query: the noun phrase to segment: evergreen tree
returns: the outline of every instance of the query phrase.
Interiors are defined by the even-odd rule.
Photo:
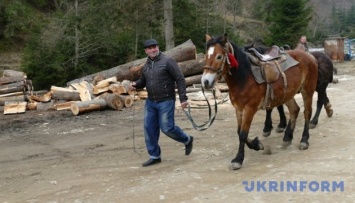
[[[297,43],[300,36],[307,33],[306,29],[311,19],[311,14],[312,10],[309,4],[309,0],[272,0],[272,5],[270,13],[268,20],[270,24],[268,28],[269,34],[266,38],[266,45],[280,45],[287,44],[292,47]]]

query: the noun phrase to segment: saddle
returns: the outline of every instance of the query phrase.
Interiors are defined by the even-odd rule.
[[[262,105],[262,109],[265,109],[269,107],[272,100],[274,100],[274,97],[272,84],[278,80],[281,74],[281,76],[283,79],[285,89],[284,90],[284,98],[286,94],[287,83],[287,79],[285,73],[284,74],[285,68],[281,67],[287,59],[286,53],[277,46],[274,45],[264,54],[259,53],[255,48],[249,48],[247,54],[251,62],[258,67],[260,74],[261,80],[267,83],[267,88],[263,106]],[[253,75],[256,77],[256,74]]]

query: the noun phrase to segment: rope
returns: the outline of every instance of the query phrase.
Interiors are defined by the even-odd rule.
[[[188,111],[187,111],[184,109],[183,108],[184,112],[189,120],[192,124],[194,128],[195,129],[199,131],[203,131],[207,129],[211,126],[214,121],[217,114],[217,104],[215,92],[215,89],[212,90],[213,96],[214,96],[215,106],[215,112],[213,117],[211,116],[212,114],[212,112],[210,104],[204,92],[204,90],[205,89],[201,88],[204,96],[208,105],[209,111],[209,117],[208,121],[200,125],[197,125],[194,121],[191,115],[191,109],[189,105],[188,107]]]
[[[142,155],[140,153],[136,151],[135,138],[135,124],[134,120],[135,114],[135,95],[136,91],[134,91],[133,94],[133,101],[132,116],[132,137],[133,151],[140,156]]]

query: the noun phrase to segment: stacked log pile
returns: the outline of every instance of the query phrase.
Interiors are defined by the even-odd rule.
[[[129,89],[130,83],[139,78],[143,66],[147,58],[143,58],[103,71],[68,82],[66,87],[51,86],[50,91],[45,91],[33,92],[31,81],[26,79],[25,73],[18,72],[4,71],[4,75],[0,80],[0,105],[4,105],[4,114],[23,113],[27,110],[71,110],[74,115],[79,115],[88,112],[110,108],[120,111],[124,108],[131,107],[134,100],[146,99],[147,95],[146,90],[133,91]],[[205,61],[203,54],[196,54],[196,46],[189,40],[184,43],[164,53],[168,56],[176,60],[185,77],[187,86],[191,86],[194,84],[199,84],[202,76],[203,68]],[[192,92],[201,90],[201,88],[189,87],[187,91]]]
[[[21,113],[25,112],[27,103],[26,99],[28,95],[32,94],[32,89],[33,89],[31,80],[27,80],[27,77],[25,73],[19,71],[9,70],[5,70],[2,77],[0,79],[0,106],[4,106],[3,107],[4,114]]]

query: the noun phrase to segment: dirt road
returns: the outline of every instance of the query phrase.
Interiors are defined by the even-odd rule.
[[[262,137],[262,129],[265,115],[265,111],[259,111],[254,119],[249,136],[253,138],[257,135],[264,145],[271,147],[272,155],[264,155],[262,151],[246,150],[246,156],[242,169],[235,171],[229,169],[230,160],[235,157],[238,144],[236,121],[234,110],[228,102],[220,105],[216,121],[208,130],[201,132],[194,130],[182,111],[176,111],[176,123],[188,133],[195,136],[194,150],[190,156],[184,156],[184,146],[162,135],[160,141],[162,149],[162,163],[146,168],[141,168],[141,163],[149,159],[144,144],[142,126],[143,102],[136,102],[134,107],[120,112],[107,110],[75,116],[70,112],[34,111],[18,115],[0,115],[0,202],[76,202],[244,202],[355,202],[354,146],[355,140],[354,132],[355,106],[354,102],[355,90],[355,62],[337,63],[339,84],[330,84],[328,94],[334,109],[333,117],[329,119],[323,109],[317,128],[311,130],[310,148],[302,152],[298,148],[303,126],[303,113],[299,116],[292,145],[286,148],[282,147],[282,135],[274,132],[267,138]],[[193,109],[193,116],[203,121],[207,116],[207,109]],[[274,123],[278,122],[277,113],[273,114]]]

